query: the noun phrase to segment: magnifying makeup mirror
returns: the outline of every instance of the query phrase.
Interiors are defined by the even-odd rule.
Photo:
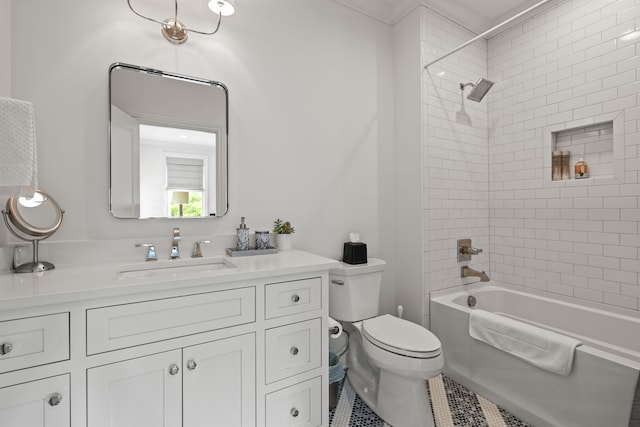
[[[61,225],[64,212],[55,201],[46,193],[40,190],[36,190],[32,197],[12,197],[7,200],[6,209],[2,211],[5,224],[11,233],[19,239],[32,242],[32,262],[14,266],[14,272],[19,273],[40,272],[54,269],[55,267],[52,263],[45,261],[40,261],[38,255],[38,247],[39,241],[46,239],[55,233]]]

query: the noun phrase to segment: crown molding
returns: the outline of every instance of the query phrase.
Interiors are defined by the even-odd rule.
[[[389,25],[394,25],[408,13],[420,4],[421,0],[330,0]]]
[[[527,0],[509,1],[517,6],[509,10],[505,10],[500,16],[486,16],[492,13],[482,15],[478,9],[474,13],[464,1],[441,0],[330,0],[389,25],[394,25],[418,6],[423,6],[432,10],[472,32],[478,34],[482,33],[539,2],[541,0]],[[540,10],[542,10],[560,2],[562,0],[551,1]],[[517,21],[521,22],[529,17],[526,16]],[[494,5],[503,0],[494,0]],[[496,10],[492,7],[494,15]]]

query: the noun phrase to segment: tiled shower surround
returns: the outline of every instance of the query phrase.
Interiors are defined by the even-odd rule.
[[[640,37],[633,32],[640,29],[640,0],[568,0],[548,3],[529,18],[484,41],[479,41],[429,68],[423,77],[424,125],[425,293],[460,283],[459,266],[455,259],[455,239],[471,236],[474,246],[486,249],[484,254],[474,257],[471,265],[477,269],[486,269],[492,279],[508,284],[514,284],[636,310],[640,309],[639,259],[640,237],[640,150]],[[612,166],[592,169],[592,179],[550,183],[549,152],[550,133],[562,129],[593,129],[593,124],[610,123],[614,116],[624,118],[613,122],[614,143],[611,152],[600,155]],[[422,8],[422,40],[425,63],[475,36],[427,8]],[[474,82],[481,76],[497,82],[480,105],[460,97],[459,83]],[[571,165],[575,164],[581,153],[572,152]]]

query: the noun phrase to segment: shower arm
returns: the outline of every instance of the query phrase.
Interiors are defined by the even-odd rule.
[[[478,40],[485,37],[493,32],[517,19],[551,0],[543,0],[538,3],[521,12],[497,25],[488,30],[481,34],[462,44],[444,55],[435,60],[430,62],[424,66],[425,70],[430,66],[442,60],[464,48]]]

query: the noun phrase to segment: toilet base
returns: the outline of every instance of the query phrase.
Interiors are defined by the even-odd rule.
[[[410,381],[381,369],[379,382],[381,386],[378,391],[378,405],[375,411],[379,416],[389,424],[395,427],[434,427],[434,422],[429,399],[426,380],[420,379],[414,381]]]
[[[347,379],[358,396],[383,420],[394,427],[434,427],[434,422],[428,396],[427,383],[424,377],[412,378],[395,374],[385,369],[381,369],[373,365],[365,353],[362,344],[362,337],[354,327],[350,334],[350,341],[348,353],[349,367],[347,371]]]
[[[352,388],[361,399],[366,403],[368,407],[387,423],[395,427],[435,427],[427,390],[427,384],[426,380],[409,381],[405,378],[398,377],[385,371],[380,371],[379,380],[372,384],[366,384],[362,375],[350,368],[347,372],[347,378]]]

